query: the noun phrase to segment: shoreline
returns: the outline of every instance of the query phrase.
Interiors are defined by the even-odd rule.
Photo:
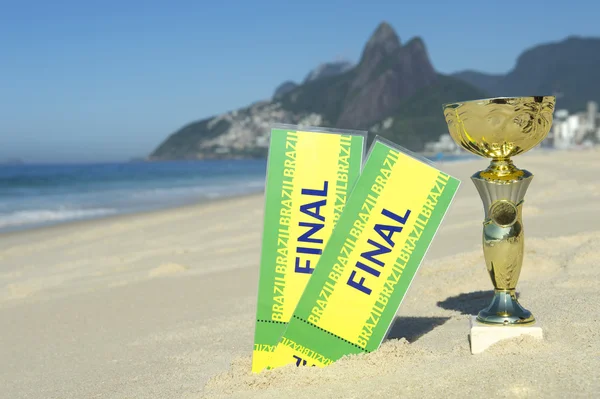
[[[34,223],[15,225],[4,227],[0,227],[0,237],[10,234],[33,231],[58,226],[89,221],[103,220],[128,215],[132,215],[145,214],[149,212],[157,212],[175,209],[183,207],[191,206],[247,196],[264,195],[264,187],[256,190],[251,190],[244,193],[236,193],[213,198],[199,197],[199,198],[175,201],[173,200],[147,207],[131,208],[127,208],[108,213],[79,217]],[[477,161],[478,159],[468,154],[459,154],[457,158],[453,158],[446,160],[430,161],[443,168],[446,165]],[[458,154],[447,154],[453,157]]]
[[[182,211],[188,211],[203,208],[212,204],[233,202],[239,199],[250,199],[264,196],[264,191],[258,192],[234,195],[220,198],[213,198],[177,205],[157,208],[132,211],[112,214],[95,217],[68,220],[47,224],[8,230],[0,230],[0,239],[10,236],[23,235],[39,232],[43,233],[65,228],[77,228],[95,224],[122,222],[127,222],[133,219],[160,215]]]
[[[469,177],[487,161],[446,163],[439,168],[463,182],[442,223],[381,347],[369,354],[349,357],[322,369],[288,367],[252,375],[250,369],[256,311],[264,209],[263,193],[187,205],[176,208],[66,223],[0,235],[0,359],[0,386],[7,398],[95,397],[278,398],[297,396],[298,392],[315,399],[332,397],[405,397],[556,396],[560,391],[587,398],[600,388],[595,372],[600,366],[600,319],[589,317],[600,310],[597,260],[600,255],[600,150],[583,152],[534,153],[516,159],[516,165],[535,174],[523,207],[523,221],[526,232],[524,262],[517,288],[520,302],[544,325],[544,341],[521,339],[504,341],[480,355],[470,355],[468,336],[470,316],[489,304],[493,287],[487,272],[481,246],[482,203]],[[490,379],[488,375],[503,375],[504,379]],[[464,373],[484,369],[487,373]]]
[[[198,206],[204,204],[243,197],[252,196],[264,195],[264,188],[256,191],[230,195],[214,198],[201,198],[190,201],[185,201],[179,204],[173,203],[166,203],[148,208],[130,209],[109,214],[78,218],[55,221],[44,222],[37,224],[23,225],[5,228],[0,228],[0,238],[7,235],[23,232],[28,232],[60,226],[116,218],[131,215],[142,215],[155,212],[160,212],[193,206]],[[444,155],[452,157],[448,160],[432,160],[428,157],[433,164],[443,169],[447,168],[449,165],[479,162],[486,166],[487,162],[484,158],[467,153],[463,153],[457,154],[449,153]],[[549,156],[556,153],[590,152],[600,151],[600,146],[588,148],[575,148],[560,150],[552,148],[538,148],[523,155],[514,158],[518,163],[520,159],[538,156]]]
[[[59,220],[17,225],[8,227],[0,227],[0,237],[10,234],[32,231],[58,226],[95,220],[101,220],[130,215],[145,214],[149,212],[158,212],[202,204],[234,198],[258,195],[264,195],[264,187],[258,190],[254,190],[244,193],[232,194],[220,197],[212,198],[200,198],[177,201],[171,201],[147,207],[133,208],[128,208],[109,213]],[[463,152],[458,154],[450,153],[445,153],[443,157],[449,157],[449,159],[442,158],[435,161],[433,157],[436,154],[429,154],[425,157],[430,160],[433,164],[443,169],[449,165],[466,163],[470,162],[475,163],[477,162],[486,163],[485,159],[469,153]],[[549,148],[539,148],[533,151],[529,152],[524,156],[547,155],[562,151]],[[562,150],[563,152],[589,150],[587,147],[580,149],[572,149]]]
[[[40,230],[49,229],[61,226],[76,224],[82,224],[88,222],[92,222],[122,218],[148,214],[165,212],[182,208],[202,206],[214,202],[227,201],[245,197],[264,196],[264,190],[259,191],[237,194],[216,198],[204,198],[180,204],[173,204],[153,207],[148,209],[132,209],[114,213],[81,218],[70,219],[52,222],[47,222],[39,224],[22,225],[14,228],[0,228],[0,238],[6,235],[21,233],[25,233]]]

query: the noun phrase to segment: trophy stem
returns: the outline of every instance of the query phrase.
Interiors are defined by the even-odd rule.
[[[510,158],[493,158],[490,163],[487,169],[481,172],[480,173],[481,177],[485,178],[489,180],[504,181],[512,181],[521,178],[524,174],[523,170],[519,169],[515,166]]]
[[[483,250],[487,269],[495,289],[495,293],[491,303],[488,307],[480,312],[477,318],[480,322],[497,325],[518,325],[531,323],[535,321],[531,313],[522,307],[517,300],[515,289],[520,275],[524,253],[524,232],[522,218],[522,209],[524,196],[533,176],[530,172],[516,168],[509,159],[493,160],[489,168],[472,176],[472,180],[477,188],[483,202],[485,215],[482,238]],[[494,168],[501,168],[506,172],[502,177],[494,173],[493,178],[488,176]]]

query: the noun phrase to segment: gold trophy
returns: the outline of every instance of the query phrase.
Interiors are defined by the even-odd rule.
[[[516,168],[510,157],[526,152],[540,143],[547,135],[552,125],[555,97],[549,96],[537,96],[535,97],[495,98],[448,104],[443,105],[445,117],[451,136],[458,145],[474,154],[492,159],[487,169],[477,172],[471,177],[483,201],[485,216],[483,224],[483,250],[487,268],[495,289],[494,296],[490,305],[478,313],[477,320],[482,323],[496,325],[521,325],[533,323],[536,318],[519,304],[515,292],[522,265],[524,250],[524,232],[522,218],[523,199],[533,176],[529,171]]]

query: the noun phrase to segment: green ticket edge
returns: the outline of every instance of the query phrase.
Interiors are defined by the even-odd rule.
[[[447,212],[460,185],[460,180],[441,171],[433,162],[382,137],[376,136],[369,150],[360,178],[356,183],[333,233],[328,242],[313,274],[281,338],[290,339],[311,350],[311,352],[330,363],[346,355],[372,352],[378,348],[384,340],[405,297]],[[317,326],[307,320],[332,267],[348,234],[338,233],[344,230],[349,231],[383,163],[391,148],[429,166],[449,177],[446,186],[403,272],[400,281],[396,286],[366,347],[364,348]],[[368,184],[360,185],[363,179],[368,179]],[[398,303],[391,307],[389,303]],[[321,263],[331,265],[324,267]]]
[[[273,263],[268,267],[264,260],[268,258],[275,259],[273,253],[278,252],[270,247],[272,242],[277,240],[277,229],[269,229],[268,226],[278,226],[281,203],[281,192],[283,184],[283,176],[284,164],[282,160],[275,159],[273,149],[278,150],[280,154],[284,154],[287,133],[304,132],[311,132],[323,134],[334,134],[351,136],[352,148],[361,146],[361,151],[351,151],[350,161],[352,172],[355,176],[354,181],[348,188],[347,196],[349,199],[353,186],[360,176],[366,157],[368,131],[363,131],[310,126],[302,126],[286,124],[272,124],[265,182],[265,195],[264,220],[259,277],[253,350],[266,350],[268,346],[272,351],[288,326],[288,322],[271,320],[271,303],[275,272]],[[269,306],[261,306],[261,301],[269,301]],[[278,211],[268,212],[272,209]]]

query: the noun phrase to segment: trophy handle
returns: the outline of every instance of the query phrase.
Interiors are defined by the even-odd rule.
[[[524,324],[536,321],[531,313],[522,307],[518,302],[515,291],[521,271],[524,253],[524,232],[522,218],[523,199],[533,176],[530,172],[522,170],[517,180],[510,181],[490,180],[484,175],[485,171],[479,172],[472,176],[472,180],[477,188],[483,202],[485,215],[482,236],[483,250],[487,269],[495,289],[494,297],[489,307],[480,312],[477,319],[481,322],[491,324]]]

